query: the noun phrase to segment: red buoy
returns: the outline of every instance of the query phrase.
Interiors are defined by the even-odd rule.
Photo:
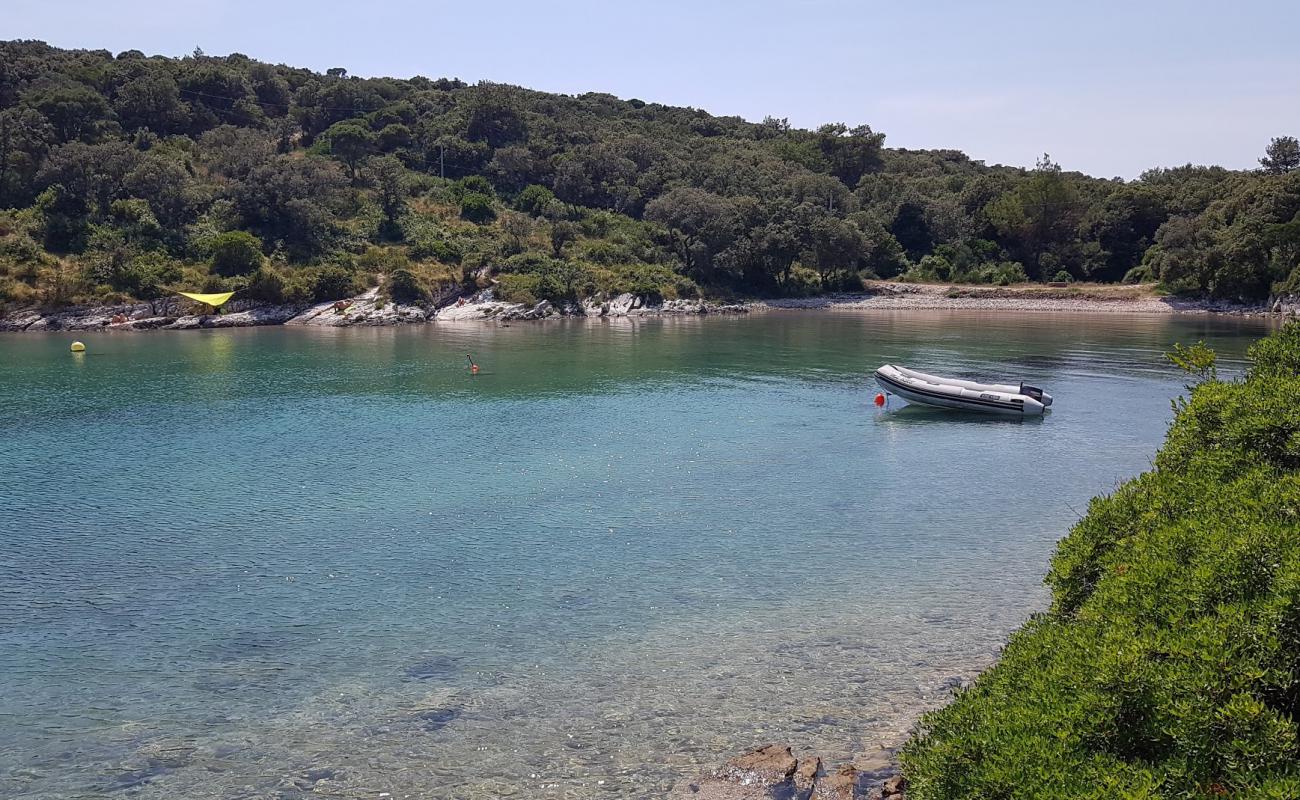
[[[879,393],[874,397],[874,402],[876,406],[884,406],[886,402],[886,397],[883,393]]]

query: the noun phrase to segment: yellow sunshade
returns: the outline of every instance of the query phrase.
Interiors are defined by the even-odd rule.
[[[213,293],[208,294],[200,293],[179,292],[180,295],[208,305],[216,309],[226,303],[232,296],[235,292]]]

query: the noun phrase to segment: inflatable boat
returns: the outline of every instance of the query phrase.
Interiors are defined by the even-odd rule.
[[[940,407],[999,414],[1026,416],[1041,415],[1052,403],[1052,397],[1039,388],[1023,384],[988,384],[936,376],[893,365],[887,364],[874,371],[876,383],[888,394],[898,395],[909,402]]]

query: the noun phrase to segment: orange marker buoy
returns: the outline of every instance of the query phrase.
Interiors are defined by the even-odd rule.
[[[886,396],[882,393],[877,393],[874,399],[875,405],[879,407],[884,406],[886,402]]]

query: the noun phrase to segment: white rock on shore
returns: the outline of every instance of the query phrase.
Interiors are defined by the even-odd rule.
[[[1075,291],[1068,287],[1005,287],[904,284],[883,282],[872,284],[866,293],[723,304],[699,299],[678,299],[650,305],[644,297],[626,293],[610,298],[590,298],[572,307],[557,308],[545,301],[530,306],[498,300],[490,289],[468,298],[458,298],[460,288],[450,287],[428,304],[410,305],[382,301],[377,288],[350,299],[307,306],[258,304],[244,299],[231,302],[225,314],[185,314],[195,306],[174,297],[147,303],[49,310],[22,309],[0,314],[0,331],[129,330],[219,328],[283,324],[330,327],[395,325],[430,321],[445,322],[531,320],[575,316],[606,318],[747,313],[751,311],[805,309],[843,311],[904,310],[936,310],[1143,313],[1206,312],[1244,314],[1271,312],[1294,316],[1300,314],[1300,297],[1288,294],[1257,305],[1156,296],[1138,287],[1104,286]]]

